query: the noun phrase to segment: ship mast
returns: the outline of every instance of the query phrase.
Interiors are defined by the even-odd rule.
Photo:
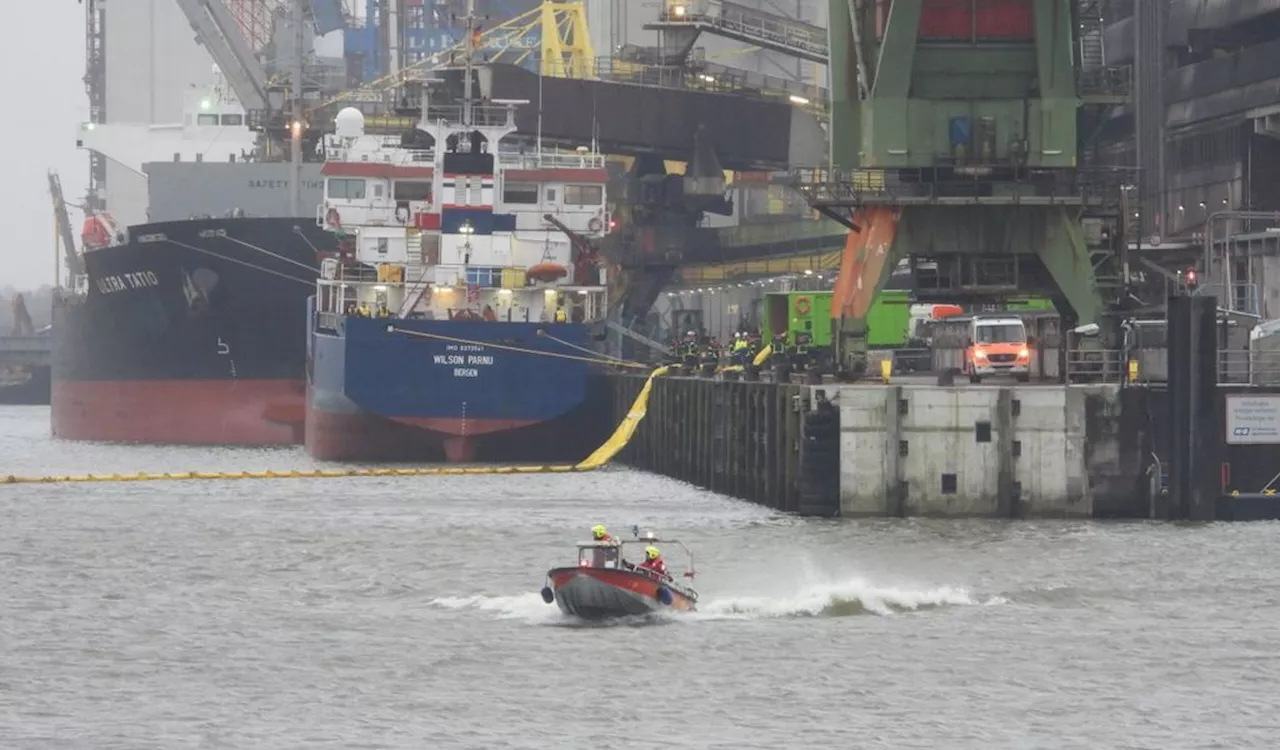
[[[294,58],[292,62],[291,82],[290,91],[292,120],[290,124],[291,146],[290,199],[290,216],[297,217],[301,215],[302,150],[302,134],[303,124],[301,119],[304,111],[303,92],[303,49],[305,44],[304,29],[303,0],[294,0],[291,5],[294,40]]]
[[[473,57],[475,50],[475,7],[474,0],[467,0],[466,32],[466,51],[464,73],[464,98],[462,114],[464,126],[472,126],[472,91]]]

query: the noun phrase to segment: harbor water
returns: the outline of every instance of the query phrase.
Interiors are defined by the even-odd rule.
[[[1280,612],[1280,525],[1174,525],[1153,523],[809,520],[790,517],[623,467],[590,474],[0,486],[0,747],[7,748],[895,748],[1271,748],[1280,732],[1274,697],[1280,682],[1274,635]],[[599,625],[572,623],[538,597],[546,569],[568,561],[595,522],[627,537],[633,523],[685,541],[696,554],[700,612]],[[311,467],[301,450],[167,449],[57,442],[48,437],[48,408],[0,408],[0,474]],[[681,563],[677,548],[666,545],[669,563]]]

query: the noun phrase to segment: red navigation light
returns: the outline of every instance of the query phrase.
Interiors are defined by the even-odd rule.
[[[1198,280],[1198,275],[1195,269],[1188,269],[1185,274],[1185,278],[1186,284],[1189,289],[1193,289],[1197,286]]]

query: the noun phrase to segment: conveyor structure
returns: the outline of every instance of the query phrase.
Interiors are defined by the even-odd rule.
[[[686,60],[700,34],[711,34],[753,45],[763,50],[773,51],[822,65],[827,64],[829,55],[826,29],[794,19],[760,10],[726,0],[665,0],[657,21],[645,24],[644,29],[661,31],[664,36],[663,46],[676,62]]]
[[[247,109],[265,109],[268,105],[266,74],[254,52],[242,35],[236,19],[221,0],[175,0],[191,24],[198,42],[208,51],[243,106]]]

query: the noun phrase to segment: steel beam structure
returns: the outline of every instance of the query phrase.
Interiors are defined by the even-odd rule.
[[[242,105],[249,110],[265,110],[268,106],[267,77],[259,60],[241,35],[240,29],[235,17],[231,14],[221,0],[176,0],[196,34],[197,41],[206,48],[225,77]]]
[[[89,122],[93,125],[106,123],[106,81],[105,38],[106,11],[102,0],[85,0],[86,24],[86,71],[84,80],[89,103]],[[87,210],[98,211],[106,209],[106,158],[98,151],[90,151],[90,170],[88,192],[85,202]]]
[[[684,0],[668,0],[656,21],[644,25],[644,29],[662,31],[665,38],[664,46],[675,61],[685,60],[700,34],[712,34],[815,63],[825,65],[829,57],[826,29],[807,23],[725,0],[699,0],[695,3]]]

